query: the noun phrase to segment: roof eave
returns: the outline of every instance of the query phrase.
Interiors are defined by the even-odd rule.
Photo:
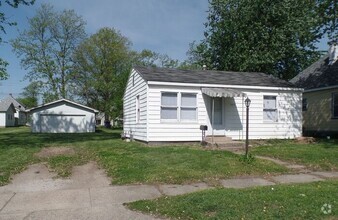
[[[304,92],[312,92],[325,90],[334,89],[338,88],[338,85],[334,85],[336,86],[330,86],[317,88],[309,89],[304,89]]]
[[[305,90],[303,88],[293,87],[279,87],[261,86],[257,86],[237,85],[227,85],[213,84],[193,83],[170,82],[154,81],[147,81],[148,83],[148,85],[156,85],[175,86],[181,86],[200,87],[208,87],[223,88],[227,88],[246,89],[251,89],[270,90],[278,90],[295,91],[299,91],[301,92]]]
[[[96,114],[100,111],[97,110],[89,107],[72,101],[65,99],[61,99],[48,103],[44,104],[30,109],[27,109],[26,112],[31,112],[37,110],[37,109],[45,107],[51,105],[64,101],[81,107],[92,111]]]

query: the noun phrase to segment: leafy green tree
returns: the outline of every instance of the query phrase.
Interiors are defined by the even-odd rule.
[[[76,62],[76,66],[75,70],[76,74],[74,81],[77,86],[78,96],[82,98],[88,105],[97,109],[105,113],[105,119],[107,120],[122,115],[122,99],[126,82],[130,71],[132,62],[130,48],[131,42],[119,32],[111,28],[102,28],[96,33],[83,41],[77,49],[73,58]]]
[[[336,0],[317,0],[317,8],[316,6],[318,17],[318,21],[317,30],[323,35],[327,34],[329,40],[338,42],[338,1]]]
[[[36,107],[38,104],[38,100],[41,86],[39,82],[33,82],[31,83],[23,89],[23,91],[18,99],[19,103],[20,102],[28,108]]]
[[[133,64],[135,65],[139,65],[149,67],[160,67],[171,68],[175,68],[179,66],[179,61],[175,59],[170,58],[167,54],[162,54],[146,49],[145,49],[140,52],[133,52],[134,59]]]
[[[315,50],[315,42],[322,36],[315,30],[318,21],[315,7],[317,3],[313,0],[309,1],[301,0],[282,0],[278,1],[260,0],[255,1],[247,0],[210,0],[208,20],[206,24],[205,39],[199,44],[193,44],[190,49],[189,54],[194,63],[200,66],[206,64],[208,69],[212,69],[234,71],[254,71],[263,72],[277,76],[284,79],[290,79],[304,68],[317,59],[319,54]]]
[[[13,26],[17,24],[16,22],[10,21],[9,21],[4,12],[0,11],[0,45],[2,42],[2,34],[6,34],[5,26],[7,25],[9,26]],[[30,5],[34,4],[35,0],[6,0],[5,3],[6,4],[10,6],[10,7],[17,8],[20,6],[18,5]],[[0,80],[3,80],[8,78],[8,75],[6,67],[8,66],[8,62],[0,58]],[[2,7],[2,1],[0,1],[0,7]]]
[[[65,10],[61,12],[56,12],[51,5],[43,4],[37,11],[36,15],[29,20],[29,28],[20,33],[19,37],[12,41],[12,45],[17,56],[21,58],[21,65],[30,71],[26,76],[30,81],[37,81],[41,82],[45,102],[51,101],[62,97],[67,98],[69,94],[68,91],[70,82],[73,78],[72,71],[74,63],[72,58],[74,50],[85,37],[85,23],[81,17],[76,14],[73,10]]]

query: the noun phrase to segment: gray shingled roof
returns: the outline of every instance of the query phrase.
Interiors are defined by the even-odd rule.
[[[184,70],[163,68],[143,67],[133,67],[146,81],[169,82],[185,83],[208,84],[230,85],[253,86],[278,87],[295,87],[293,84],[288,82],[266,74],[257,72],[236,72],[224,71],[202,70]]]
[[[290,81],[291,82],[295,84],[296,86],[304,88],[306,90],[312,89],[323,88],[333,86],[337,86],[338,84],[338,62],[336,62],[332,65],[330,66],[328,65],[329,61],[329,57],[330,56],[326,55],[314,63],[304,70]]]
[[[13,104],[15,108],[20,110],[23,111],[25,110],[25,106],[19,102],[14,98],[10,95],[8,96],[0,102],[4,102],[13,103]]]
[[[0,102],[0,112],[6,112],[12,104],[12,103],[9,99],[5,99],[1,101]],[[14,105],[13,106],[14,108]]]

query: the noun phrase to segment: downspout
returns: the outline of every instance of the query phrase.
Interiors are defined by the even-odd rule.
[[[242,122],[242,129],[241,136],[241,140],[243,140],[243,138],[244,134],[243,136],[244,128],[243,124],[244,120],[244,96],[242,96],[242,120],[241,118]]]

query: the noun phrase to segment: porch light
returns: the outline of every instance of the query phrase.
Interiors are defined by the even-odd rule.
[[[251,103],[251,100],[247,97],[245,100],[245,104],[248,109]]]

